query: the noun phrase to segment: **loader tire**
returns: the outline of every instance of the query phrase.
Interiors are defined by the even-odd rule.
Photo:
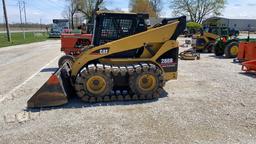
[[[228,58],[236,58],[238,54],[239,44],[238,42],[232,42],[226,46],[225,51],[225,57]]]
[[[215,44],[214,50],[215,56],[223,56],[224,55],[224,51],[220,45],[221,44],[217,44],[216,46]]]
[[[59,68],[61,68],[67,61],[69,65],[72,66],[74,62],[74,57],[70,55],[65,55],[63,56],[59,59],[58,64]]]
[[[129,83],[130,88],[135,94],[140,96],[143,100],[144,98],[142,97],[148,97],[146,98],[153,97],[156,95],[157,91],[163,87],[165,83],[163,75],[161,70],[157,67],[153,65],[150,65],[144,64],[140,66],[142,67],[140,68],[136,68],[136,71],[137,73],[130,76]],[[140,70],[137,70],[138,69]]]
[[[214,53],[214,43],[208,43],[206,47],[205,48],[205,52],[208,53]]]
[[[87,67],[83,68],[80,72],[76,80],[76,82],[75,89],[78,96],[84,101],[89,102],[87,101],[94,103],[92,102],[97,102],[97,99],[103,99],[104,96],[110,95],[113,88],[113,79],[111,75],[107,72],[105,70],[103,65],[96,65],[92,64]]]

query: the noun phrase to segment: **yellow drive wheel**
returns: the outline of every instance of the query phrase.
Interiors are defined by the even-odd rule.
[[[157,80],[155,76],[150,74],[143,74],[145,75],[140,75],[142,76],[138,77],[138,84],[139,88],[143,90],[144,91],[152,91],[156,86]]]
[[[237,55],[239,47],[238,49],[238,46],[234,45],[236,46],[231,47],[230,52],[232,55]]]
[[[101,98],[110,94],[113,88],[113,78],[110,74],[110,73],[105,72],[103,65],[96,65],[92,64],[87,67],[84,67],[80,72],[76,79],[75,89],[77,94],[82,100],[86,101],[87,97],[90,101],[91,98]]]
[[[141,67],[143,70],[134,74],[130,76],[129,81],[129,86],[132,91],[133,92],[137,95],[152,96],[156,93],[158,89],[163,87],[165,83],[163,75],[161,70],[157,67],[151,67],[148,69]]]
[[[233,58],[237,57],[239,48],[239,42],[234,41],[234,42],[229,43],[225,48],[225,57],[228,58]]]
[[[97,76],[93,76],[89,78],[86,82],[86,86],[89,92],[95,95],[101,94],[106,89],[106,85],[107,85],[106,81],[103,77],[96,75]]]

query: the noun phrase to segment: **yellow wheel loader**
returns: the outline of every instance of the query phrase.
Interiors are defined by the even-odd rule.
[[[212,33],[206,32],[202,32],[204,33],[194,35],[192,38],[192,48],[199,52],[209,53],[214,52],[214,46],[215,42],[219,37],[220,36]]]
[[[136,18],[139,14],[131,13],[129,14],[119,14],[118,16],[108,17],[102,19],[96,18],[96,22],[94,28],[94,36],[93,43],[98,46],[94,47],[82,52],[80,56],[76,58],[74,64],[71,66],[67,63],[55,73],[50,78],[42,87],[27,103],[27,108],[36,108],[65,105],[68,101],[69,97],[76,96],[80,97],[83,101],[91,103],[100,102],[131,100],[141,100],[154,99],[159,97],[159,92],[164,86],[166,81],[172,80],[177,78],[178,58],[179,45],[177,41],[178,36],[182,33],[186,26],[186,16],[172,19],[164,19],[161,24],[149,29],[145,26],[143,22],[137,22]],[[114,38],[118,35],[125,35],[126,33],[128,36],[120,39],[105,43],[104,38],[109,39]],[[130,36],[129,33],[136,33]]]

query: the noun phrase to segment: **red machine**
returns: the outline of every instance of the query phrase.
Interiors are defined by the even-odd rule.
[[[249,61],[242,63],[242,70],[246,72],[256,72],[256,60],[251,60],[253,61]]]
[[[237,58],[240,62],[244,62],[242,64],[242,70],[247,72],[251,72],[252,71],[256,72],[256,41],[253,41],[249,42],[240,42],[239,47],[238,58]]]
[[[61,51],[63,51],[66,55],[70,55],[75,56],[79,55],[84,47],[90,45],[92,41],[92,34],[62,34],[61,39]]]
[[[246,61],[255,60],[256,58],[256,41],[254,42],[240,42],[239,47],[238,55],[237,59],[241,62]]]
[[[59,67],[63,67],[61,66],[66,62],[73,63],[75,57],[77,57],[87,46],[91,45],[93,36],[92,34],[62,34],[61,37],[61,51],[65,53],[65,55],[60,58],[58,63]]]

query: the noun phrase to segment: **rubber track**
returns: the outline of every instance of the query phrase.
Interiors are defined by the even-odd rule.
[[[114,66],[99,64],[95,65],[93,64],[89,65],[81,70],[80,74],[77,77],[75,85],[75,89],[78,96],[79,97],[84,101],[90,103],[106,102],[123,101],[145,100],[147,100],[158,99],[162,91],[165,84],[165,82],[163,76],[163,72],[156,66],[152,64],[142,63],[138,64],[136,64],[125,66]],[[153,93],[149,95],[139,95],[134,93],[130,90],[117,90],[113,91],[113,89],[110,94],[106,96],[100,97],[92,97],[87,95],[83,87],[83,83],[85,79],[85,75],[83,74],[90,73],[95,73],[96,71],[101,72],[107,75],[117,76],[119,75],[123,76],[130,75],[128,76],[139,74],[143,72],[144,71],[152,71],[158,74],[159,76],[159,88]]]

